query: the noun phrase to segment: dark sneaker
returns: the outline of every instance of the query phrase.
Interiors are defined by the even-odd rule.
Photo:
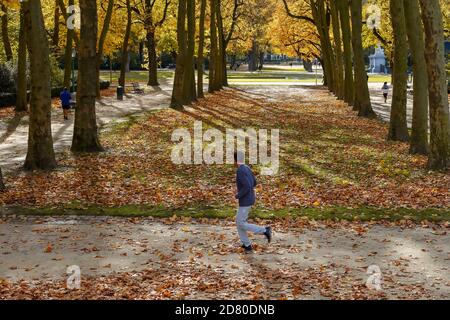
[[[241,247],[247,252],[252,252],[253,250],[252,245],[247,246],[243,245]]]
[[[269,227],[266,227],[266,230],[264,234],[268,241],[268,243],[270,243],[272,239],[272,229],[269,225]]]

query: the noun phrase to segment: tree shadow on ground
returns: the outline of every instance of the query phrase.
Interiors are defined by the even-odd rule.
[[[20,124],[22,119],[26,116],[27,116],[27,112],[19,112],[21,113],[16,113],[13,118],[8,120],[8,124],[6,130],[6,132],[1,136],[0,137],[0,143],[2,143],[6,141],[8,137],[12,135]]]

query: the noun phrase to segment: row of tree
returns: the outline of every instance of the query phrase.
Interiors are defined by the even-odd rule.
[[[209,51],[208,92],[212,93],[228,85],[227,78],[227,49],[234,33],[239,16],[239,9],[244,3],[240,0],[234,0],[229,29],[225,29],[221,0],[200,0],[198,29],[196,26],[196,1],[192,0],[180,0],[178,3],[177,26],[177,36],[178,50],[177,54],[175,75],[172,96],[171,106],[174,108],[182,108],[183,105],[189,104],[199,98],[203,97],[204,93],[203,83],[204,71],[205,31],[205,25],[207,9],[209,9]],[[195,78],[195,64],[197,67],[197,85]],[[197,55],[195,51],[197,34],[198,36]]]
[[[58,44],[61,33],[66,31],[63,52],[65,62],[64,83],[66,87],[70,87],[73,50],[78,60],[77,93],[74,130],[71,151],[76,152],[97,152],[103,150],[98,137],[95,106],[99,93],[100,65],[103,61],[105,41],[115,12],[126,12],[126,24],[121,47],[122,55],[121,72],[118,84],[125,85],[125,61],[129,47],[132,24],[136,22],[142,24],[145,30],[149,57],[149,85],[158,85],[157,72],[156,43],[155,39],[156,29],[162,25],[166,19],[171,0],[147,0],[143,1],[127,0],[107,0],[104,10],[98,10],[98,1],[84,0],[74,1],[54,0],[54,33],[48,37],[42,6],[47,0],[29,0],[20,2],[1,0],[2,10],[3,43],[9,43],[8,34],[8,9],[20,10],[20,30],[18,56],[19,78],[16,111],[26,111],[28,107],[26,75],[27,61],[29,61],[30,86],[29,113],[29,131],[28,150],[24,166],[26,170],[48,170],[56,167],[51,126],[51,110],[50,55]],[[172,106],[179,107],[203,96],[203,65],[206,33],[205,26],[209,8],[210,55],[213,62],[209,64],[210,74],[210,93],[220,89],[227,84],[225,56],[226,48],[235,29],[239,14],[238,10],[244,3],[239,0],[233,0],[230,5],[231,15],[226,17],[227,27],[223,25],[224,18],[219,0],[203,0],[199,3],[200,17],[197,31],[195,20],[197,8],[196,1],[180,0],[178,4],[177,38],[178,42],[177,65],[173,94]],[[72,15],[76,13],[69,10],[74,4],[79,5],[80,13],[79,30],[70,25]],[[198,87],[195,83],[194,62],[196,34],[200,36],[198,51]],[[154,14],[157,3],[161,6],[162,13],[157,20]],[[65,30],[58,27],[61,15],[64,19]],[[99,33],[99,11],[102,15],[102,27]],[[13,53],[7,55],[7,60],[13,60]],[[5,186],[0,178],[0,190]]]
[[[450,142],[449,111],[447,90],[444,45],[444,26],[440,0],[389,0],[390,25],[392,32],[391,44],[380,34],[376,23],[363,19],[363,0],[308,0],[296,1],[282,0],[288,16],[315,27],[320,49],[317,55],[324,69],[325,84],[340,99],[353,106],[359,116],[373,118],[375,114],[372,108],[364,59],[363,42],[363,24],[369,25],[373,36],[391,49],[392,55],[390,61],[393,72],[393,92],[388,140],[410,141],[410,153],[429,155],[429,167],[433,169],[444,169],[450,167]],[[413,121],[410,135],[407,125],[407,63],[409,53],[413,59],[414,86]],[[302,40],[298,40],[291,43],[298,45]]]
[[[31,94],[29,104],[29,128],[28,149],[24,167],[28,170],[42,169],[46,170],[55,168],[56,164],[51,127],[51,114],[50,49],[44,22],[40,0],[28,0],[20,3],[20,27],[21,33],[19,43],[19,60],[26,60],[27,50],[29,55],[30,69]],[[75,152],[93,152],[102,150],[98,137],[95,109],[95,101],[97,96],[99,73],[99,55],[101,55],[102,40],[106,35],[108,22],[104,22],[104,27],[99,41],[97,41],[98,27],[97,2],[88,0],[80,0],[79,5],[81,10],[80,33],[75,33],[72,28],[67,28],[67,42],[66,51],[72,54],[71,39],[75,43],[78,59],[77,104],[72,145],[71,149]],[[18,102],[16,108],[20,110],[27,110],[26,83],[24,92],[18,91]],[[63,1],[57,1],[62,13],[66,12]],[[110,19],[110,8],[114,1],[110,0],[108,6],[108,14],[105,20]],[[24,62],[19,61],[19,69]],[[69,0],[69,5],[73,4],[73,0]],[[19,70],[19,83],[21,76],[21,71]]]

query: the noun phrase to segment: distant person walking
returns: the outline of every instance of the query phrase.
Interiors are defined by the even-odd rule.
[[[70,105],[71,101],[71,95],[67,88],[63,88],[65,89],[60,93],[60,98],[62,106],[64,116],[64,120],[68,120],[69,111],[71,107]]]
[[[249,231],[255,234],[260,234],[265,236],[270,244],[272,237],[272,230],[270,226],[266,227],[263,227],[251,224],[247,222],[251,208],[255,204],[256,198],[254,189],[257,183],[254,175],[251,169],[242,162],[244,162],[243,155],[236,153],[234,155],[235,166],[238,168],[236,180],[237,186],[237,191],[236,198],[239,202],[239,207],[237,212],[236,221],[238,233],[242,244],[242,248],[247,252],[251,252],[253,249],[252,245],[248,237],[247,232]]]
[[[390,90],[388,83],[386,82],[384,82],[384,85],[382,87],[382,91],[384,99],[384,102],[387,103],[387,101],[389,93],[389,88]]]

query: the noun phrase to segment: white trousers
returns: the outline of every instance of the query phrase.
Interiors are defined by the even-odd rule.
[[[251,207],[239,207],[238,212],[237,210],[236,223],[238,232],[241,242],[246,246],[250,246],[251,244],[249,237],[248,239],[247,231],[251,232],[255,234],[263,234],[266,232],[266,228],[248,223],[247,221]]]

